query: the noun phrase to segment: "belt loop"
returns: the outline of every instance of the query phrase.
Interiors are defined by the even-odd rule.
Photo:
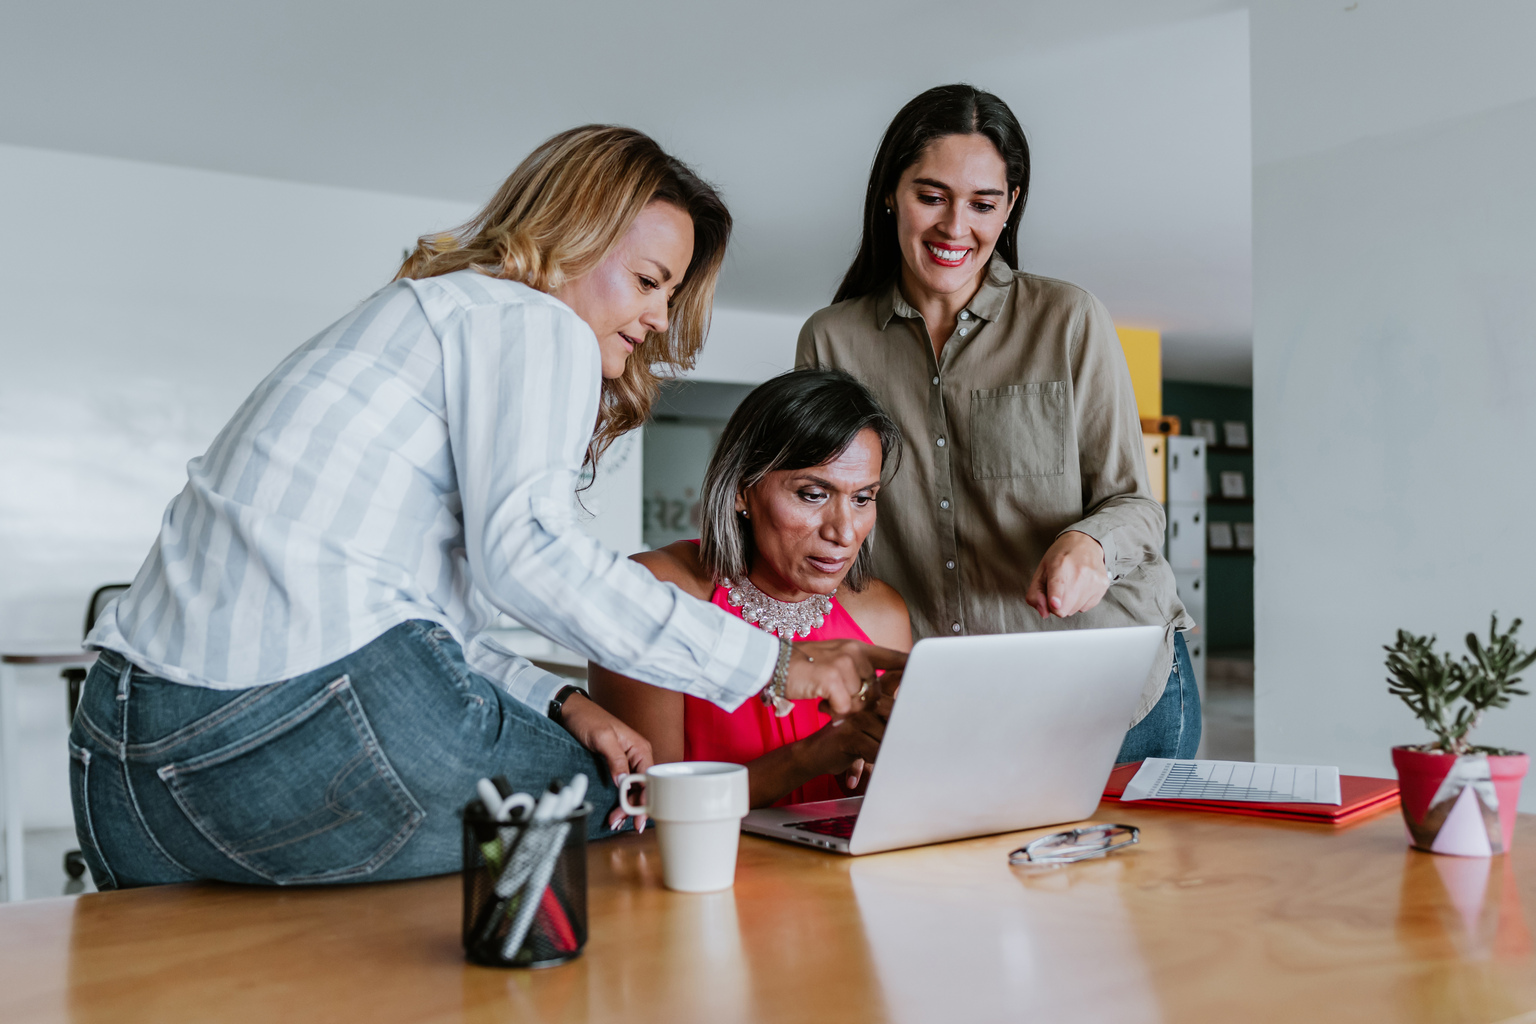
[[[128,696],[133,665],[128,659],[124,657],[122,670],[119,676],[116,700],[121,704],[121,711],[120,718],[121,730],[118,755],[120,760],[127,761],[126,751],[128,743]]]

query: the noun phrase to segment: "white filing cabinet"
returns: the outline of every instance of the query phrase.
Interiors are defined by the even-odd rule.
[[[1196,621],[1196,627],[1185,633],[1185,639],[1200,694],[1203,702],[1205,695],[1205,648],[1204,627],[1206,620],[1206,576],[1204,572],[1175,572],[1178,595],[1189,614]]]
[[[1169,505],[1166,510],[1167,518],[1166,556],[1170,566],[1176,573],[1187,572],[1204,572],[1206,567],[1206,508],[1202,503],[1198,505]]]
[[[1165,439],[1167,447],[1167,523],[1166,554],[1171,568],[1178,574],[1204,573],[1206,565],[1206,444],[1198,437],[1170,436]]]
[[[1166,438],[1167,477],[1166,500],[1169,505],[1198,505],[1203,508],[1206,501],[1207,476],[1206,467],[1206,442],[1198,437],[1175,435]]]
[[[1167,481],[1166,487],[1168,532],[1166,542],[1167,559],[1174,573],[1180,598],[1197,625],[1184,634],[1201,697],[1205,696],[1205,642],[1203,626],[1206,620],[1206,562],[1207,554],[1206,493],[1207,487],[1206,442],[1198,437],[1178,435],[1166,437]]]

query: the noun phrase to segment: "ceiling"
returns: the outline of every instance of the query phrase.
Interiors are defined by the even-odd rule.
[[[731,306],[803,314],[825,303],[856,245],[864,180],[875,145],[894,110],[922,88],[959,79],[998,93],[1014,107],[1030,138],[1036,170],[1020,243],[1025,268],[1080,283],[1101,296],[1121,323],[1164,330],[1171,377],[1245,380],[1251,325],[1251,151],[1247,13],[1222,0],[952,0],[945,4],[783,0],[771,6],[676,1],[533,4],[464,0],[422,4],[266,0],[262,4],[34,2],[9,8],[0,48],[0,142],[387,192],[478,202],[541,139],[572,124],[606,120],[644,128],[722,188],[739,226],[719,298]]]

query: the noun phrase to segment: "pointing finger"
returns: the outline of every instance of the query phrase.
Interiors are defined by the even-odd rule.
[[[862,648],[864,653],[874,668],[879,669],[898,669],[904,667],[908,657],[907,653],[873,645],[867,645]]]

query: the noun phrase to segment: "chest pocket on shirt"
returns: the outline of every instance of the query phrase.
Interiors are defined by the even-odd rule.
[[[1065,381],[1048,381],[971,391],[971,457],[973,474],[976,479],[1051,476],[1064,474],[1067,393]]]

